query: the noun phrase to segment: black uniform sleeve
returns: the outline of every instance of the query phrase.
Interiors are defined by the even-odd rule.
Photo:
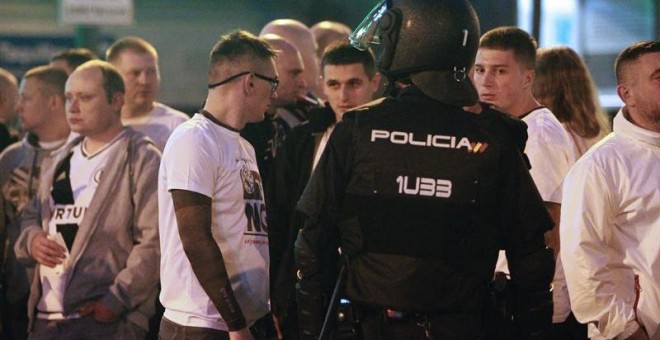
[[[508,160],[504,163],[510,165],[506,175],[504,188],[508,193],[504,202],[502,222],[505,227],[505,248],[511,274],[511,279],[515,288],[514,317],[517,333],[517,338],[525,339],[545,338],[549,336],[553,313],[551,284],[554,273],[554,258],[552,250],[546,247],[544,237],[545,231],[552,229],[553,222],[545,207],[523,159],[523,155],[518,150],[513,150],[505,156]]]
[[[301,338],[315,338],[320,332],[329,297],[337,276],[339,234],[336,223],[343,204],[346,187],[350,178],[350,167],[352,159],[352,146],[351,123],[344,121],[337,125],[315,170],[297,206],[298,211],[304,216],[304,225],[295,244],[295,257],[299,280],[296,286],[301,332]]]

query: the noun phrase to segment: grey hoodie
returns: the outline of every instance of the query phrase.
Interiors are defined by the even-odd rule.
[[[65,142],[51,149],[40,148],[36,136],[29,134],[22,140],[11,145],[0,154],[0,235],[3,235],[2,240],[7,239],[7,248],[0,252],[6,283],[5,289],[8,304],[18,303],[29,294],[29,288],[28,273],[23,265],[16,260],[13,247],[19,235],[21,225],[20,216],[23,209],[36,194],[39,184],[39,178],[42,168],[42,161],[53,157],[64,148]],[[72,141],[71,137],[66,141]]]
[[[118,141],[119,145],[113,149],[96,191],[80,225],[70,253],[71,268],[64,295],[64,314],[72,314],[89,302],[100,299],[116,314],[147,330],[149,317],[154,314],[159,278],[159,264],[160,258],[158,228],[157,186],[160,152],[150,139],[126,126],[125,131]],[[18,260],[36,268],[28,304],[31,330],[34,323],[37,305],[42,293],[38,266],[30,253],[29,246],[36,235],[47,229],[51,214],[50,195],[54,172],[61,162],[83,138],[78,138],[54,159],[56,166],[49,166],[42,178],[37,197],[24,210],[21,233],[15,247]]]

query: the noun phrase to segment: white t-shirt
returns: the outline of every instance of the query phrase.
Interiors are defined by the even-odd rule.
[[[529,159],[532,167],[530,173],[544,202],[561,203],[563,179],[576,159],[573,143],[567,131],[550,110],[545,107],[541,107],[532,111],[522,119],[527,124],[528,140],[526,144],[525,152]],[[553,322],[558,323],[565,321],[570,313],[570,304],[560,257],[558,256],[553,283],[553,301],[554,305]],[[508,266],[503,250],[499,255],[496,270],[509,273]]]
[[[196,114],[193,118],[176,128],[164,150],[159,173],[159,221],[161,256],[161,289],[160,299],[166,310],[164,316],[179,325],[227,330],[227,325],[214,305],[202,288],[182,247],[170,190],[177,189],[192,191],[212,198],[212,230],[214,238],[222,254],[236,299],[249,326],[269,312],[269,259],[265,204],[261,179],[259,175],[253,148],[239,133],[219,125],[200,114]]]
[[[168,139],[174,129],[179,125],[189,119],[186,114],[163,104],[155,102],[154,108],[150,114],[141,117],[129,118],[122,118],[122,124],[125,126],[130,126],[135,130],[144,134],[154,141],[159,150],[163,150]]]
[[[50,199],[52,208],[52,215],[48,225],[48,238],[58,243],[66,249],[65,259],[62,263],[52,268],[40,264],[39,276],[41,281],[42,294],[37,306],[38,318],[53,320],[62,319],[66,317],[63,313],[63,299],[66,282],[70,274],[69,254],[71,250],[65,241],[67,233],[59,229],[66,225],[70,226],[75,225],[76,230],[83,220],[86,211],[96,192],[100,179],[107,164],[112,150],[118,144],[114,143],[126,132],[121,132],[111,141],[93,154],[86,152],[83,141],[72,149],[72,154],[69,161],[70,172],[69,180],[71,193],[74,203],[66,203],[56,202],[51,195]],[[63,173],[54,180],[62,179],[65,174]],[[73,231],[72,240],[78,231]]]

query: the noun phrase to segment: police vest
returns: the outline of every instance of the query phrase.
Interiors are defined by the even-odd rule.
[[[351,258],[347,282],[348,297],[363,303],[410,311],[433,312],[451,312],[472,311],[482,308],[486,285],[491,279],[497,253],[503,239],[502,214],[510,204],[501,199],[509,183],[505,179],[512,166],[521,166],[520,153],[511,135],[500,121],[499,113],[487,109],[479,115],[429,99],[418,92],[348,114],[344,121],[352,130],[353,155],[351,173],[339,225],[342,236],[342,248]]]

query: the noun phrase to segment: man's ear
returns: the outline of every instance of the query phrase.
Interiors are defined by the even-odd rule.
[[[617,88],[617,93],[620,99],[621,99],[627,106],[629,102],[631,98],[631,96],[630,89],[625,85],[618,85]]]
[[[533,82],[535,78],[535,71],[534,69],[524,70],[524,82],[523,84],[524,88],[528,88],[528,87],[532,86]]]
[[[60,108],[64,108],[65,104],[65,100],[62,96],[58,95],[51,95],[48,99],[48,105],[50,109],[54,111],[59,109]]]
[[[374,93],[379,89],[381,78],[381,74],[378,72],[376,72],[372,77],[370,81],[371,81],[371,83]]]
[[[253,93],[255,89],[254,84],[254,77],[252,73],[250,73],[250,74],[243,78],[243,87],[246,94],[248,94]]]
[[[124,104],[124,94],[120,92],[115,92],[112,99],[111,104],[111,105],[115,110],[116,111],[121,111],[122,108]]]

